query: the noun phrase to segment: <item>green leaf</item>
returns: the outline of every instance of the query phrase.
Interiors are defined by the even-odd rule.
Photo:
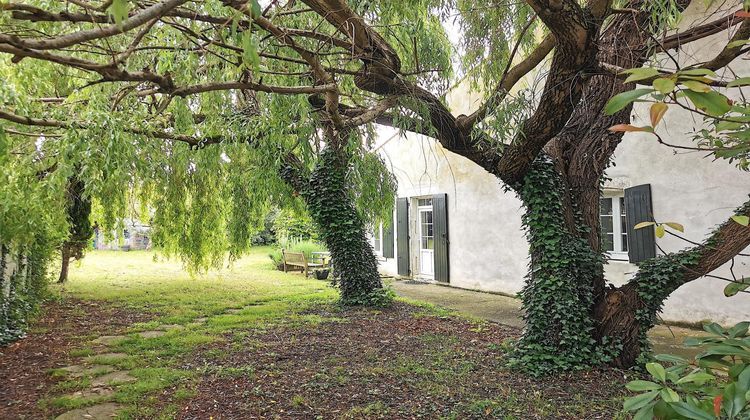
[[[664,225],[657,225],[655,230],[655,234],[657,238],[662,238],[665,234],[665,230]]]
[[[731,337],[743,337],[747,334],[750,327],[750,321],[745,321],[736,324],[727,331]],[[741,281],[750,281],[750,279],[743,278]]]
[[[697,108],[713,116],[719,116],[725,114],[731,110],[731,105],[728,99],[723,95],[715,91],[705,92],[698,92],[691,90],[683,90],[685,94]]]
[[[633,420],[652,420],[654,417],[654,403],[650,403],[638,410],[638,412],[634,415]]]
[[[678,380],[675,384],[692,383],[697,383],[699,385],[716,378],[712,375],[705,372],[694,372]]]
[[[703,83],[697,81],[691,80],[686,80],[688,81],[683,81],[680,83],[689,89],[696,92],[702,92],[706,93],[712,91],[711,87]]]
[[[731,87],[746,86],[750,85],[750,77],[742,77],[727,83],[727,87]]]
[[[107,9],[108,14],[112,16],[116,24],[121,24],[124,19],[128,17],[130,5],[128,0],[113,0],[109,7]]]
[[[655,225],[657,223],[653,222],[640,222],[634,226],[634,229],[641,229],[646,227]]]
[[[625,385],[628,390],[637,392],[646,391],[656,390],[660,390],[663,386],[654,382],[642,380],[634,380]]]
[[[750,352],[746,350],[734,346],[726,345],[717,345],[709,347],[705,352],[701,354],[710,356],[711,355],[736,356],[744,358],[750,358]]]
[[[696,407],[684,402],[674,402],[669,404],[677,413],[689,419],[698,420],[716,420],[716,417],[705,412]]]
[[[652,362],[646,364],[646,369],[654,378],[659,380],[663,382],[666,380],[666,373],[664,367],[658,363]]]
[[[251,5],[251,16],[254,18],[261,16],[261,7],[258,0],[252,0]]]
[[[684,232],[684,226],[679,223],[673,222],[665,222],[664,224],[675,230],[680,232]]]
[[[671,79],[667,78],[657,78],[652,82],[652,86],[661,93],[666,95],[674,90],[676,86],[675,82]]]
[[[632,411],[637,410],[645,406],[655,398],[659,393],[659,391],[655,390],[629,398],[625,400],[623,406],[624,410],[628,411]]]
[[[675,391],[670,388],[663,388],[660,392],[661,399],[666,402],[669,403],[674,402],[678,402],[681,400],[679,396]]]
[[[714,71],[707,69],[695,68],[697,69],[682,70],[676,73],[679,75],[690,76],[704,76],[717,77],[716,73]]]
[[[746,226],[750,225],[750,218],[749,216],[741,215],[735,215],[731,216],[731,219],[740,224],[744,226]]]
[[[612,115],[626,107],[628,105],[644,95],[654,92],[654,89],[648,88],[641,88],[621,93],[611,98],[605,107],[604,112],[608,115]]]
[[[703,325],[704,332],[705,331],[716,335],[723,336],[724,332],[724,329],[718,324],[714,322],[710,322],[712,323],[707,323]]]
[[[746,290],[750,287],[750,278],[742,278],[737,281],[728,283],[724,290],[725,297],[731,297],[736,295],[740,292]]]
[[[657,360],[665,362],[684,364],[688,363],[688,360],[682,357],[670,354],[658,354],[653,357]]]
[[[733,48],[746,45],[746,44],[750,43],[750,40],[739,40],[735,41],[728,43],[726,47],[729,48]]]
[[[660,74],[656,69],[649,67],[644,68],[632,69],[622,72],[624,74],[629,74],[629,77],[625,79],[624,83],[628,83],[646,79],[654,77]]]

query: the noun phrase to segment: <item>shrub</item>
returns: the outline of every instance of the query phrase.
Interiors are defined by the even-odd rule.
[[[655,356],[656,360],[665,363],[667,367],[657,362],[647,363],[646,368],[653,380],[635,380],[625,385],[629,390],[643,393],[625,400],[624,410],[635,412],[634,419],[696,419],[700,420],[721,419],[750,419],[750,336],[748,332],[750,322],[743,322],[726,329],[714,323],[705,325],[704,329],[710,336],[685,339],[685,345],[692,347],[705,346],[705,350],[690,360],[678,356],[666,354]]]

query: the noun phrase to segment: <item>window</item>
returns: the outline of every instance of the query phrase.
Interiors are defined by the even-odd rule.
[[[379,224],[374,227],[373,232],[373,247],[375,252],[379,254],[382,253],[382,224]]]
[[[624,197],[619,196],[613,197],[602,197],[600,200],[600,218],[602,242],[602,250],[609,253],[612,258],[617,260],[628,259],[627,254],[628,250],[627,237],[626,209]]]
[[[427,210],[420,210],[420,221],[421,225],[420,229],[421,237],[421,249],[426,250],[430,250],[434,249],[433,215],[433,213],[431,209]]]

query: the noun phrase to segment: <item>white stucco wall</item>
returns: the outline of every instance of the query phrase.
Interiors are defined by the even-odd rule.
[[[418,135],[390,138],[394,133],[384,131],[379,150],[399,181],[399,197],[413,197],[447,192],[449,205],[450,281],[452,286],[513,294],[522,288],[527,269],[528,247],[521,226],[521,202],[511,193],[505,193],[497,179],[470,161],[445,150],[434,140]],[[674,221],[685,225],[684,237],[699,242],[718,224],[728,219],[734,208],[746,201],[750,192],[750,175],[723,161],[715,161],[699,153],[682,153],[658,144],[653,136],[639,133],[628,133],[615,153],[615,165],[607,171],[612,185],[620,188],[651,183],[655,219],[659,221]],[[671,296],[665,304],[662,318],[668,321],[697,322],[708,319],[727,324],[750,319],[750,295],[742,294],[727,299],[723,294],[724,281],[704,278],[685,285]],[[698,123],[689,112],[671,107],[659,129],[660,134],[674,144],[691,144],[690,133]],[[701,42],[690,44],[678,56],[691,62],[710,59],[717,51],[716,45],[724,45],[730,34],[722,33]],[[454,114],[469,113],[478,104],[478,95],[458,89],[448,97]],[[607,267],[607,278],[615,284],[623,284],[637,269],[627,262],[611,262]],[[687,12],[682,24],[686,27],[705,18],[705,9],[694,4]],[[668,236],[656,241],[666,252],[677,251],[690,245],[682,241]],[[634,108],[634,125],[648,125],[648,105],[640,104]],[[750,65],[739,58],[730,67],[739,75],[750,75]],[[735,275],[750,275],[749,258],[737,260]],[[396,274],[396,259],[381,260],[381,271]],[[732,276],[727,266],[714,272],[721,276]]]

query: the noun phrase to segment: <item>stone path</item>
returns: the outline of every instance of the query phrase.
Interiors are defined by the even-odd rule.
[[[409,298],[428,302],[479,318],[502,324],[520,328],[524,327],[520,300],[512,297],[496,294],[468,290],[426,283],[410,281],[395,281],[390,285],[398,295]],[[694,356],[698,351],[694,348],[686,348],[682,344],[686,337],[706,335],[703,331],[673,326],[658,325],[648,332],[656,353],[670,353],[690,357]]]
[[[125,353],[111,352],[110,348],[131,338],[123,335],[105,335],[92,340],[93,344],[97,345],[99,352],[83,358],[80,364],[63,367],[59,370],[69,377],[74,378],[91,377],[89,388],[65,395],[70,398],[92,400],[106,400],[114,395],[118,386],[138,381],[136,377],[130,375],[130,371],[117,369],[114,364],[131,356]],[[87,407],[68,411],[58,416],[55,420],[106,420],[114,418],[124,407],[119,404],[111,402],[104,402]],[[164,324],[153,330],[139,332],[135,334],[144,339],[149,339],[161,337],[171,330],[180,330],[186,327],[176,324]],[[193,319],[192,325],[199,325],[208,321],[207,317]],[[229,309],[224,314],[236,313],[241,309]]]

